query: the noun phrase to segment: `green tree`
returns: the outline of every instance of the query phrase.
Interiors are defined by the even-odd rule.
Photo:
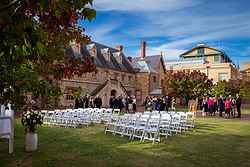
[[[214,86],[212,90],[211,95],[215,96],[219,96],[221,95],[225,97],[230,95],[235,96],[236,94],[240,94],[242,96],[250,96],[250,82],[248,81],[241,80],[237,79],[239,80],[220,81],[215,85]]]
[[[79,43],[88,43],[91,39],[84,33],[84,29],[79,27],[77,23],[79,19],[83,19],[92,20],[96,14],[95,10],[91,8],[92,0],[6,0],[1,0],[0,5],[0,92],[0,103],[4,103],[11,102],[16,108],[20,109],[26,102],[24,98],[28,92],[32,92],[32,95],[38,98],[47,99],[51,97],[57,97],[61,94],[58,85],[58,81],[66,77],[70,78],[75,75],[82,75],[83,73],[95,70],[95,68],[90,57],[84,59],[66,56],[65,52],[65,48],[69,46],[70,41],[74,40]]]

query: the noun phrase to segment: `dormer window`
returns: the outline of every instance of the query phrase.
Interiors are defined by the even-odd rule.
[[[113,55],[118,63],[120,64],[124,63],[122,61],[123,58],[121,52],[116,52],[114,53],[113,54]]]
[[[96,56],[97,54],[96,46],[93,42],[92,44],[88,44],[86,47],[89,52],[90,55],[92,56]]]
[[[109,48],[103,48],[105,49],[101,49],[101,53],[104,57],[106,60],[106,61],[110,61],[111,57],[111,53]]]
[[[203,48],[198,48],[198,55],[204,55],[205,53],[205,49]]]

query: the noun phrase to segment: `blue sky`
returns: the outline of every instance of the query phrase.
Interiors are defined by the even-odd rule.
[[[233,60],[237,65],[237,62],[241,63],[245,61],[250,61],[250,0],[94,0],[94,7],[97,11],[97,16],[95,20],[91,22],[83,21],[79,23],[84,26],[86,30],[86,34],[90,35],[94,41],[102,43],[114,47],[119,44],[123,45],[126,56],[138,56],[140,51],[140,42],[142,39],[147,41],[147,55],[159,54],[162,50],[166,60],[171,59],[177,59],[178,55],[200,43],[204,43],[208,45],[225,51]]]

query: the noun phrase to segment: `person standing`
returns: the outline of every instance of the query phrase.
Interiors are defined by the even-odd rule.
[[[145,112],[146,111],[152,111],[152,100],[150,96],[147,101],[146,108]]]
[[[172,111],[175,111],[175,107],[176,101],[175,97],[172,97],[171,108]]]
[[[224,112],[225,108],[224,100],[222,94],[218,100],[218,108],[220,117],[222,117],[222,113]]]
[[[232,97],[231,100],[231,114],[232,118],[235,118],[236,102],[236,101],[234,97]]]
[[[94,98],[91,96],[89,99],[89,106],[90,108],[94,108],[95,107],[94,104]]]
[[[119,105],[118,103],[120,111],[123,112],[124,104],[123,105],[123,100],[121,99],[124,99],[120,96],[118,97],[118,101]]]
[[[147,96],[144,100],[143,104],[144,106],[144,111],[147,111],[147,105],[149,101],[149,97]]]
[[[169,96],[165,96],[164,101],[165,99],[165,103],[166,109],[164,110],[168,112],[169,104]]]
[[[208,105],[209,115],[212,116],[214,108],[214,103],[213,98],[210,97],[208,100]]]
[[[80,102],[79,98],[76,98],[75,101],[75,109],[80,108]]]
[[[102,99],[98,96],[97,96],[94,101],[95,107],[97,108],[101,108],[102,106]]]
[[[152,109],[153,111],[157,110],[158,101],[156,97],[153,97],[152,102]]]
[[[213,110],[213,115],[216,116],[216,112],[218,111],[218,101],[217,97],[214,97],[213,99],[214,103]]]
[[[84,108],[88,108],[89,106],[89,96],[87,94],[84,98],[83,102],[84,104]]]
[[[128,99],[128,110],[130,114],[133,110],[133,100],[130,96]]]
[[[109,100],[109,104],[110,108],[114,109],[114,97],[112,95]]]
[[[238,114],[237,118],[241,118],[241,98],[238,93],[237,95],[236,93],[236,102],[237,114]]]
[[[159,111],[164,111],[165,107],[164,97],[160,98],[159,99]]]
[[[203,98],[202,105],[202,111],[203,111],[202,115],[205,116],[207,115],[208,110],[208,106],[207,97],[204,96]]]
[[[230,116],[231,104],[230,97],[227,97],[226,101],[225,102],[225,107],[226,111],[225,114],[225,118],[230,118]]]
[[[133,108],[133,112],[136,112],[137,111],[136,104],[136,97],[134,95],[132,99],[133,101],[132,100]]]

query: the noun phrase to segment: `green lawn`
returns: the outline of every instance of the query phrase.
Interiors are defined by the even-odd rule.
[[[76,129],[53,128],[43,127],[39,129],[39,151],[31,154],[24,152],[24,137],[23,128],[20,124],[20,120],[16,122],[15,147],[15,151],[14,155],[8,155],[8,151],[7,142],[0,140],[0,167],[11,166],[37,166],[41,167],[52,166],[68,167],[75,166],[83,167],[109,166],[147,166],[151,167],[156,166],[163,166],[176,167],[180,166],[191,167],[216,167],[243,167],[250,166],[250,122],[244,121],[209,118],[201,119],[197,119],[197,127],[195,131],[172,137],[159,144],[143,143],[136,141],[130,142],[127,138],[123,138],[109,134],[105,136],[103,125],[95,125],[88,128]]]

